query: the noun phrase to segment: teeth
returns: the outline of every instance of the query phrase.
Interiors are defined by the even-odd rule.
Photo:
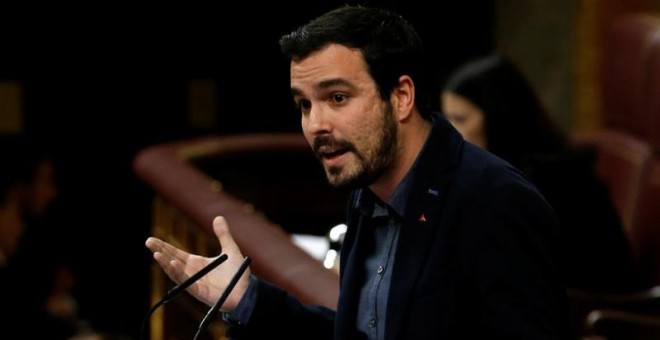
[[[322,153],[326,154],[331,153],[335,153],[336,151],[335,149],[328,147],[322,147],[318,150]]]
[[[337,155],[341,153],[341,150],[323,150],[322,154],[326,157],[332,157]]]

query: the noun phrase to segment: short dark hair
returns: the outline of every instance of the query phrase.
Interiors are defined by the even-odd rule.
[[[320,16],[290,33],[280,38],[279,42],[282,52],[289,58],[294,61],[302,59],[328,45],[333,43],[360,50],[367,65],[369,73],[375,81],[380,95],[383,100],[389,100],[392,88],[394,89],[402,75],[408,75],[413,79],[416,89],[416,102],[419,108],[425,99],[424,82],[422,78],[423,49],[421,40],[414,28],[402,17],[395,13],[382,9],[357,6],[343,6],[326,13]]]

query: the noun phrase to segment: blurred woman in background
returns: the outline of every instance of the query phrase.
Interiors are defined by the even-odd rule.
[[[554,208],[561,221],[565,248],[560,250],[564,260],[565,283],[567,287],[597,292],[627,292],[643,287],[644,283],[636,268],[634,259],[619,216],[610,198],[608,188],[594,171],[595,154],[590,150],[581,149],[571,145],[569,137],[550,118],[535,92],[522,72],[504,55],[496,53],[467,63],[455,71],[449,78],[440,95],[440,104],[445,116],[467,141],[477,145],[506,160],[521,170],[538,188]]]

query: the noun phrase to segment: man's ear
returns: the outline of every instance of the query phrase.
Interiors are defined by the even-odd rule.
[[[399,78],[398,85],[392,90],[390,102],[397,118],[400,121],[406,120],[412,114],[415,103],[415,89],[413,81],[408,75],[404,75]]]

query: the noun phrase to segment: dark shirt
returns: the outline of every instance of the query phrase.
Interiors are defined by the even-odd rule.
[[[385,316],[392,275],[392,267],[394,263],[402,219],[405,213],[412,189],[413,180],[417,175],[417,162],[416,161],[406,175],[393,192],[386,205],[369,190],[365,189],[364,193],[360,198],[358,205],[359,213],[366,217],[365,224],[370,230],[364,234],[372,238],[366,242],[373,246],[365,251],[366,259],[364,266],[364,280],[359,297],[356,325],[358,330],[366,335],[366,339],[373,340],[384,339],[386,321]]]
[[[365,333],[367,339],[384,339],[386,306],[391,279],[391,266],[394,262],[402,214],[405,210],[412,179],[412,170],[397,187],[387,204],[383,203],[369,191],[360,202],[361,213],[369,217],[369,227],[373,229],[369,234],[372,238],[372,248],[368,250],[368,256],[365,262],[365,279],[360,294],[360,299],[358,308],[357,329]],[[255,288],[258,278],[252,276],[247,291],[235,309],[230,313],[224,313],[224,320],[239,325],[248,322],[256,302],[257,296]]]
[[[390,286],[392,272],[390,267],[394,262],[398,234],[400,227],[399,218],[395,218],[394,213],[389,213],[386,205],[376,202],[374,205],[373,212],[370,216],[370,221],[365,225],[372,230],[369,234],[372,247],[364,264],[364,272],[365,278],[364,283],[360,291],[356,324],[356,328],[366,335],[366,339],[383,339],[388,291]]]

